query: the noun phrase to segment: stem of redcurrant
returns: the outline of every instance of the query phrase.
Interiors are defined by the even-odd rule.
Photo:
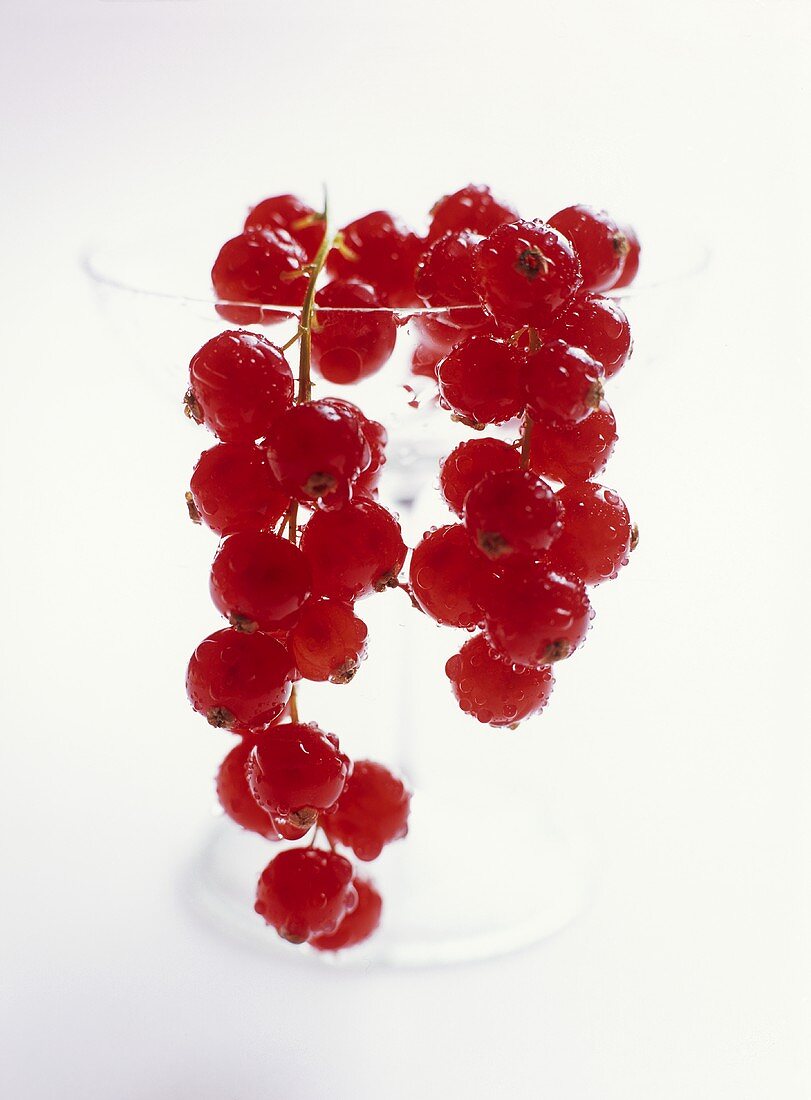
[[[534,426],[534,422],[529,413],[525,411],[521,435],[521,468],[526,470],[529,466],[530,458],[532,433]]]
[[[291,689],[291,693],[288,704],[291,719],[294,724],[298,724],[299,720],[297,700],[297,691],[295,683]]]
[[[317,279],[324,265],[332,244],[329,233],[328,226],[327,199],[325,193],[324,214],[325,233],[318,251],[310,266],[309,280],[303,303],[299,328],[299,334],[301,338],[297,403],[309,401],[311,393],[311,358],[312,318]]]

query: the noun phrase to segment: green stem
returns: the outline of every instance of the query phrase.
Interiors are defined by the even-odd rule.
[[[325,199],[324,220],[325,234],[318,251],[311,265],[308,284],[303,303],[299,328],[301,338],[297,403],[309,401],[311,394],[311,356],[312,318],[317,279],[323,267],[332,244],[329,233],[327,217],[327,204]]]

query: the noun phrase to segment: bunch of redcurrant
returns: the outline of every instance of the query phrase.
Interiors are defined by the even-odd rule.
[[[250,211],[242,233],[222,246],[211,273],[221,316],[240,326],[299,317],[294,337],[281,347],[246,329],[227,330],[205,344],[191,360],[186,413],[219,439],[195,466],[187,499],[190,514],[223,538],[211,569],[211,599],[230,625],[203,640],[188,663],[187,690],[194,709],[241,738],[221,765],[216,787],[224,811],[240,825],[272,840],[312,839],[307,847],[287,847],[269,863],[259,880],[255,910],[287,940],[330,951],[359,943],[375,931],[382,898],[336,849],[337,844],[368,861],[406,832],[410,797],[401,780],[373,761],[350,762],[331,733],[298,719],[297,680],[349,682],[365,657],[367,628],[355,612],[355,602],[391,586],[405,588],[418,608],[441,624],[478,632],[447,663],[446,672],[461,709],[493,726],[512,726],[544,707],[553,685],[551,666],[581,645],[593,615],[585,588],[617,575],[637,537],[621,498],[592,479],[603,469],[617,439],[614,417],[604,398],[604,383],[620,369],[632,351],[629,324],[618,304],[600,293],[629,285],[639,265],[639,244],[633,231],[589,206],[570,206],[546,222],[525,221],[483,187],[469,186],[435,204],[426,236],[420,237],[388,212],[376,211],[348,225],[330,239],[323,215],[290,194],[266,199]],[[475,429],[504,424],[501,436],[472,438],[458,445],[441,465],[441,494],[459,521],[429,531],[412,552],[408,585],[399,580],[407,555],[397,518],[377,501],[387,430],[345,399],[312,397],[312,369],[331,384],[351,384],[379,370],[392,354],[401,317],[416,309],[413,372],[436,378],[440,403],[459,421]],[[299,343],[298,386],[284,352]],[[331,280],[317,288],[323,269]]]

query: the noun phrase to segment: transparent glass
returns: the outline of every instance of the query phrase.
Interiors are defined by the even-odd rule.
[[[343,966],[439,964],[490,957],[537,942],[566,926],[584,906],[588,878],[575,850],[547,811],[544,783],[539,781],[542,740],[537,727],[556,722],[554,698],[544,715],[513,732],[489,729],[460,713],[443,673],[445,661],[465,641],[466,633],[437,626],[413,609],[403,592],[390,591],[360,603],[358,611],[369,627],[369,657],[350,685],[301,684],[301,714],[335,732],[351,757],[379,759],[401,773],[414,791],[409,837],[390,846],[377,862],[359,867],[375,881],[384,896],[384,917],[378,933],[368,944],[334,956],[284,944],[252,911],[257,875],[278,848],[221,817],[212,827],[185,879],[185,895],[218,927],[268,953],[297,951],[302,959]],[[212,254],[204,232],[180,233],[175,225],[170,233],[157,229],[88,250],[83,267],[95,284],[105,316],[132,351],[135,364],[161,397],[180,408],[189,358],[204,342],[230,324],[217,313],[216,304],[205,282]],[[381,501],[399,513],[407,544],[413,546],[428,527],[452,521],[436,490],[439,459],[470,433],[436,406],[434,383],[410,373],[411,354],[421,315],[443,311],[398,310],[399,342],[391,361],[374,376],[353,387],[332,387],[316,377],[315,396],[343,395],[385,424],[389,433],[388,458],[381,486]],[[648,239],[639,284],[621,294],[635,330],[635,359],[644,358],[671,339],[708,254],[687,240]],[[296,331],[288,308],[262,304],[265,313],[289,314],[281,323],[255,328],[280,345]],[[172,471],[181,497],[191,471],[180,467]],[[517,425],[506,425],[504,438],[515,438]],[[200,601],[206,601],[205,576],[200,576]],[[199,431],[199,450],[211,442]],[[178,668],[186,657],[178,646]],[[289,353],[295,371],[296,346]]]

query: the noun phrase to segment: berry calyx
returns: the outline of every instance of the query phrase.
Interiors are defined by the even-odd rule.
[[[324,216],[295,195],[286,194],[271,197],[261,201],[249,211],[244,224],[244,231],[268,229],[274,231],[282,230],[289,234],[303,250],[307,261],[313,261],[323,240],[326,226]]]
[[[620,227],[628,248],[623,268],[617,280],[611,288],[615,290],[627,287],[633,282],[638,273],[641,256],[641,247],[639,239],[635,231],[631,226],[625,224]]]
[[[371,861],[377,858],[386,844],[403,837],[407,834],[411,796],[401,781],[382,765],[368,760],[356,762],[334,810],[322,818],[321,823],[329,839],[352,849],[359,860]]]
[[[578,204],[563,209],[549,219],[549,224],[563,234],[574,246],[580,262],[584,291],[602,291],[614,286],[622,275],[630,245],[624,233],[616,221],[606,212],[585,204]]]
[[[312,568],[313,590],[316,594],[350,602],[395,584],[404,563],[406,551],[399,524],[393,515],[374,501],[362,498],[353,500],[339,510],[315,512],[304,529],[300,545]]]
[[[223,536],[241,532],[262,530],[275,524],[289,507],[289,499],[270,472],[264,449],[252,443],[220,443],[203,453],[195,466],[190,485],[191,502],[198,518],[219,535]]]
[[[526,718],[541,711],[548,701],[554,682],[551,669],[546,665],[537,669],[517,666],[495,653],[483,635],[479,634],[465,643],[459,653],[452,656],[446,663],[445,672],[450,681],[453,693],[461,709],[482,723],[497,727],[513,727]]]
[[[336,384],[346,385],[354,383],[377,372],[389,359],[395,346],[397,330],[393,314],[379,308],[381,304],[380,298],[371,286],[358,282],[335,280],[316,293],[315,300],[317,306],[346,310],[346,312],[328,312],[316,310],[313,320],[312,351],[312,364],[325,379]]]
[[[419,303],[414,286],[414,273],[423,246],[421,240],[398,218],[385,211],[375,211],[348,224],[338,233],[338,241],[327,257],[327,272],[331,278],[355,280],[372,285],[386,304],[395,307],[410,307]]]
[[[311,591],[311,577],[309,564],[301,549],[270,531],[235,533],[224,541],[215,557],[211,570],[210,589],[214,604],[236,629],[248,632],[259,630],[270,632],[292,627]]]
[[[483,614],[480,599],[482,591],[490,576],[486,563],[461,524],[452,524],[427,532],[412,554],[410,566],[410,587],[412,595],[422,610],[441,624],[469,630],[482,622]]]
[[[225,813],[242,828],[254,832],[271,840],[279,840],[279,835],[271,818],[257,803],[252,794],[246,777],[246,766],[254,743],[251,737],[246,737],[235,746],[224,759],[217,774],[216,789],[218,799]]]
[[[603,401],[598,408],[582,421],[573,424],[547,419],[537,420],[532,431],[530,447],[530,468],[539,474],[559,482],[582,481],[591,478],[603,470],[614,448],[617,438],[616,422],[608,403]]]
[[[189,662],[186,681],[188,697],[194,709],[204,715],[211,725],[232,729],[258,730],[271,723],[282,711],[290,695],[293,666],[287,651],[282,644],[270,636],[259,633],[248,634],[231,629],[223,629],[211,635],[198,645]]]
[[[276,817],[290,819],[295,826],[312,825],[320,811],[328,810],[336,803],[344,788],[350,768],[349,759],[340,752],[338,739],[313,724],[290,723],[277,726],[267,735],[257,740],[249,756],[246,772],[250,789],[258,805]]]
[[[328,681],[338,684],[346,684],[353,679],[366,655],[367,626],[355,615],[349,603],[331,599],[309,601],[303,608],[289,636],[289,650],[299,672],[307,679],[314,681]]]
[[[463,188],[438,200],[431,211],[431,222],[427,236],[428,242],[434,242],[448,232],[468,231],[481,235],[488,235],[500,225],[518,220],[519,214],[513,207],[496,199],[487,186],[470,184]]]
[[[564,509],[565,521],[563,532],[549,552],[549,561],[555,571],[577,577],[588,585],[597,584],[617,576],[619,569],[627,563],[632,541],[632,526],[626,505],[614,491],[594,482],[569,483],[560,489],[557,495]]]
[[[334,932],[345,917],[357,904],[358,895],[353,882],[352,867],[348,860],[335,853],[312,848],[300,848],[281,851],[263,871],[258,882],[255,909],[286,941],[296,944],[304,943],[313,936]]]
[[[535,418],[549,418],[569,423],[580,422],[601,404],[603,397],[601,365],[580,348],[571,346],[559,339],[549,341],[527,356],[524,381],[528,409]]]
[[[464,524],[468,534],[481,553],[494,560],[515,554],[541,555],[557,537],[562,527],[563,508],[550,486],[541,478],[529,471],[520,469],[486,474],[467,495],[464,510]]]
[[[547,332],[548,337],[561,339],[573,346],[579,347],[602,366],[605,379],[613,377],[629,358],[632,348],[631,330],[626,315],[616,301],[595,294],[577,295],[567,309],[557,316]]]
[[[312,936],[308,943],[319,951],[336,951],[355,946],[365,941],[375,932],[379,925],[382,911],[382,898],[372,884],[366,880],[355,876],[353,883],[358,896],[356,907],[343,918],[334,932]]]
[[[490,423],[500,423],[519,415],[523,408],[524,396],[522,390],[521,369],[523,357],[511,344],[490,335],[475,335],[469,337],[452,349],[438,365],[437,374],[441,398],[459,419],[472,426]]]
[[[290,311],[260,308],[267,305],[300,306],[304,299],[307,281],[302,270],[308,259],[299,245],[283,230],[274,231],[263,229],[245,232],[223,244],[210,273],[215,291],[222,302],[216,306],[218,313],[228,321],[239,325],[263,323],[271,324],[290,318]]]
[[[441,463],[440,486],[443,497],[450,508],[458,515],[462,515],[465,499],[468,493],[487,473],[519,469],[520,457],[515,447],[499,439],[485,437],[466,441],[458,445]]]

